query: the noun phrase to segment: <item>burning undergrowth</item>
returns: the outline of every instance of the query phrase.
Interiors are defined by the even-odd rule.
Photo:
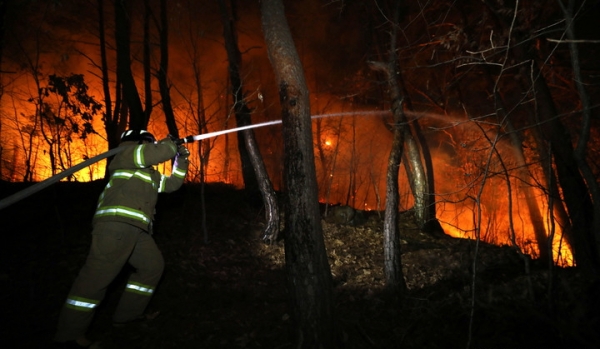
[[[383,291],[384,285],[381,217],[377,212],[360,212],[365,217],[357,224],[345,224],[326,216],[322,223],[334,284],[335,308],[346,348],[466,348],[468,343],[474,348],[593,347],[600,343],[596,330],[600,321],[594,288],[573,269],[555,269],[550,273],[547,266],[521,257],[514,249],[448,237],[433,237],[422,232],[416,227],[409,212],[401,215],[402,263],[409,292],[401,301],[390,300]],[[243,192],[225,186],[211,185],[206,188],[208,235],[203,234],[199,210],[199,186],[186,186],[176,193],[160,197],[155,238],[165,257],[166,271],[149,308],[162,311],[158,318],[142,326],[117,330],[111,327],[110,317],[130,271],[126,269],[111,286],[92,326],[90,337],[101,341],[105,348],[292,348],[288,335],[292,325],[287,303],[283,242],[268,246],[259,239],[265,218],[260,205],[250,204]],[[86,256],[89,244],[90,218],[102,183],[61,184],[0,212],[2,227],[20,226],[7,235],[2,251],[3,323],[10,324],[1,330],[2,348],[38,348],[50,342],[60,307],[71,283]]]

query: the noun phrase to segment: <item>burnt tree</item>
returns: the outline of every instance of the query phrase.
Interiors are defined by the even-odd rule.
[[[276,194],[268,175],[253,130],[238,131],[238,143],[242,165],[242,170],[247,192],[252,195],[257,187],[262,195],[267,223],[264,233],[264,239],[274,241],[277,237],[279,229],[279,211]],[[251,124],[250,115],[251,111],[244,98],[244,90],[241,75],[241,57],[235,33],[234,21],[235,17],[234,3],[231,4],[232,12],[230,12],[224,0],[219,0],[219,5],[224,32],[225,44],[229,65],[229,74],[231,85],[231,93],[233,97],[234,110],[238,127],[245,126]],[[252,174],[246,174],[248,167]]]
[[[282,113],[284,151],[285,219],[285,251],[286,267],[292,314],[292,319],[295,324],[294,338],[295,348],[335,348],[339,346],[333,309],[332,279],[325,249],[318,203],[317,187],[312,138],[309,96],[302,66],[296,50],[284,12],[284,8],[281,0],[261,0],[262,25],[269,56],[279,90]]]

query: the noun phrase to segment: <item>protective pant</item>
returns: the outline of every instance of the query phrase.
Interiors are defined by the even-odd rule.
[[[94,314],[94,310],[103,299],[108,286],[120,272],[125,263],[129,262],[136,270],[131,275],[113,317],[114,322],[126,322],[137,318],[142,315],[162,274],[164,267],[164,261],[162,255],[151,236],[139,228],[125,223],[113,222],[100,222],[95,225],[92,234],[92,241],[90,251],[85,264],[80,271],[70,291],[66,302],[59,317],[58,328],[55,340],[60,342],[76,339],[85,335]]]

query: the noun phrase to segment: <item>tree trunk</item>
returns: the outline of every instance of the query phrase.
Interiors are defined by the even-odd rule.
[[[407,124],[404,128],[404,142],[403,157],[405,160],[404,166],[409,179],[409,183],[414,199],[414,208],[416,222],[422,230],[434,236],[444,236],[443,229],[436,217],[435,192],[433,165],[428,145],[425,138],[422,134],[418,120],[413,120],[410,124],[414,127],[410,127],[405,116],[402,116]],[[413,111],[414,109],[405,85],[402,74],[399,71],[394,79],[403,102],[402,109],[405,110]]]
[[[552,165],[551,153],[547,145],[542,136],[541,130],[537,127],[533,127],[531,131],[540,161],[545,181],[545,186],[547,191],[549,211],[553,216],[551,218],[557,222],[567,243],[572,246],[576,243],[573,239],[574,235],[572,231],[572,226],[563,202],[560,198],[560,191],[557,183],[556,174]],[[552,230],[548,233],[552,234]]]
[[[421,153],[416,141],[412,135],[408,126],[403,126],[404,137],[404,145],[407,149],[401,149],[404,153],[404,157],[406,161],[404,166],[408,174],[410,171],[409,182],[413,194],[414,202],[414,208],[416,222],[419,227],[424,227],[427,221],[429,221],[429,200],[428,183],[424,168],[421,159]]]
[[[436,218],[434,191],[435,193],[433,166],[427,143],[421,132],[417,119],[410,122],[413,125],[414,137],[410,126],[404,127],[404,141],[406,148],[404,152],[404,158],[409,161],[404,163],[406,171],[411,171],[410,180],[409,182],[414,199],[414,208],[416,220],[419,227],[431,234],[436,234],[443,233],[443,230]],[[402,74],[400,72],[396,75],[398,88],[403,100],[403,104],[402,108],[412,111],[414,110],[412,103],[404,82]],[[406,120],[406,116],[402,117]]]
[[[208,125],[209,121],[206,115],[204,100],[202,78],[202,72],[199,63],[199,46],[197,45],[197,40],[191,33],[195,31],[190,31],[190,47],[191,45],[190,55],[191,65],[193,69],[193,78],[195,89],[195,102],[191,97],[189,101],[190,109],[196,118],[196,130],[198,134],[204,134],[208,133]],[[199,178],[201,188],[200,192],[201,216],[201,224],[204,243],[209,243],[209,235],[207,223],[206,201],[205,190],[206,175],[208,171],[208,165],[212,148],[216,139],[205,139],[198,142]]]
[[[104,126],[107,137],[109,150],[115,148],[120,144],[120,134],[125,130],[126,124],[125,116],[121,111],[121,89],[119,79],[115,84],[115,104],[113,109],[110,87],[109,69],[106,46],[107,47],[105,31],[104,4],[104,0],[98,0],[98,23],[101,66],[100,65],[102,79],[101,81],[104,98]],[[108,167],[113,157],[107,159],[105,170],[105,178],[108,178]]]
[[[397,24],[401,7],[397,5],[394,11],[394,19],[391,24],[392,28],[390,42],[389,63],[371,62],[371,68],[382,71],[386,77],[390,95],[391,106],[394,122],[392,126],[393,136],[392,146],[388,160],[386,179],[386,197],[383,233],[384,237],[383,245],[384,249],[384,266],[386,282],[386,288],[391,295],[399,296],[403,294],[407,288],[402,269],[399,223],[398,218],[399,195],[398,172],[403,152],[407,123],[403,108],[404,97],[398,82],[396,47]]]
[[[512,25],[505,20],[495,15],[493,8],[488,11],[510,36],[518,42],[529,43],[529,45],[520,44],[510,47],[511,58],[516,62],[531,62],[525,66],[531,67],[530,72],[524,72],[523,76],[535,78],[533,79],[522,78],[525,89],[530,92],[535,100],[536,112],[536,118],[535,123],[542,132],[544,138],[549,144],[554,163],[558,181],[573,230],[565,233],[573,233],[569,240],[573,242],[571,247],[577,264],[590,276],[595,276],[600,268],[598,251],[596,248],[592,228],[594,211],[590,193],[582,176],[575,154],[571,137],[567,129],[560,120],[554,100],[540,67],[541,58],[537,57],[541,43],[517,32],[511,32]],[[491,3],[485,3],[486,7],[491,7]],[[514,19],[523,20],[520,16]],[[522,22],[516,22],[518,27]]]
[[[256,141],[253,130],[246,130],[238,133],[239,150],[245,155],[241,154],[242,164],[242,168],[250,167],[253,171],[251,176],[244,171],[244,179],[247,191],[251,196],[255,190],[260,190],[265,208],[265,212],[267,224],[264,233],[264,239],[270,241],[274,241],[277,237],[279,229],[279,210],[275,191],[270,180]],[[229,62],[229,72],[234,103],[234,107],[238,127],[245,126],[251,124],[250,117],[250,111],[243,97],[243,85],[240,72],[241,62],[241,56],[238,45],[233,20],[236,14],[230,14],[225,0],[219,0],[219,4],[224,31],[225,44]],[[250,164],[246,163],[248,160]]]
[[[508,134],[517,169],[519,176],[519,188],[523,191],[537,246],[539,250],[539,258],[543,260],[547,260],[551,258],[549,246],[549,242],[542,215],[533,190],[533,183],[529,180],[531,176],[528,170],[527,165],[523,151],[521,138],[517,131],[514,127],[510,117],[507,112],[510,108],[506,107],[500,92],[496,89],[492,93],[494,100],[499,125],[503,125],[504,131]],[[497,86],[492,78],[489,66],[484,66],[483,76],[488,82],[490,86]],[[512,211],[508,212],[512,215]]]
[[[327,183],[328,174],[327,158],[326,153],[324,147],[324,143],[322,139],[323,132],[323,119],[316,119],[315,122],[315,134],[317,151],[318,155],[318,159],[322,170],[320,178],[317,182],[326,187],[325,183]],[[320,192],[324,191],[321,187]],[[325,198],[327,204],[328,198]]]
[[[582,75],[579,59],[579,51],[575,33],[575,25],[573,17],[574,7],[574,0],[569,0],[566,8],[561,0],[557,0],[563,12],[566,23],[566,33],[569,40],[569,49],[571,56],[571,64],[573,71],[573,79],[581,101],[582,109],[582,124],[577,145],[574,152],[574,156],[578,166],[585,180],[593,202],[592,211],[593,218],[591,227],[592,233],[590,238],[595,240],[595,251],[597,262],[600,268],[600,187],[596,177],[588,163],[586,157],[591,128],[591,110],[592,108],[589,95],[586,89]]]
[[[150,0],[144,0],[144,12],[143,35],[143,61],[144,83],[144,117],[147,123],[153,110],[152,91],[152,84],[151,61],[152,47],[150,32],[150,20],[153,16],[150,4]]]
[[[570,136],[567,129],[557,117],[557,112],[545,80],[537,68],[537,63],[531,64],[534,69],[533,76],[540,76],[535,81],[532,88],[535,93],[540,127],[545,137],[550,143],[557,174],[558,182],[561,188],[571,223],[573,236],[571,240],[575,243],[572,247],[577,264],[592,274],[598,269],[598,256],[596,252],[591,224],[593,220],[593,206],[587,188],[578,168],[574,154]]]
[[[129,111],[129,128],[134,129],[146,129],[148,121],[145,116],[140,97],[139,96],[131,68],[130,49],[130,25],[129,21],[130,15],[128,12],[128,2],[125,0],[117,0],[115,4],[115,19],[116,27],[115,32],[117,51],[117,74],[118,78],[122,83],[124,101]]]
[[[167,0],[160,0],[160,21],[161,25],[160,32],[160,57],[161,57],[159,69],[157,75],[163,110],[164,113],[169,134],[177,138],[180,138],[170,97],[170,88],[168,82],[169,47],[168,44],[168,18],[167,13],[168,9],[167,4]]]
[[[118,113],[113,114],[112,99],[110,92],[108,66],[108,62],[106,50],[106,45],[104,11],[104,0],[98,0],[98,22],[100,53],[101,65],[102,85],[104,97],[104,125],[107,136],[108,144],[109,149],[115,148],[119,143],[116,117]],[[114,110],[118,110],[116,107]]]
[[[497,83],[493,78],[493,71],[491,65],[481,65],[481,74],[489,86],[493,86],[494,88],[491,94],[494,99],[495,110],[497,111],[497,116],[498,124],[503,127],[506,134],[508,134],[516,164],[519,180],[518,186],[524,194],[536,242],[540,253],[539,258],[546,260],[551,257],[551,251],[549,242],[542,215],[534,191],[534,184],[530,174],[523,150],[521,132],[515,129],[511,120],[510,107],[507,107],[503,97],[497,87]],[[478,36],[471,31],[466,31],[470,41]],[[469,16],[464,12],[462,12],[463,19],[467,24]],[[464,26],[468,28],[474,28],[478,27],[472,24]]]
[[[5,27],[5,19],[7,14],[7,10],[8,6],[6,1],[0,1],[0,43],[4,43]],[[0,105],[2,105],[2,100],[4,93],[4,85],[2,77],[3,73],[2,67],[3,57],[3,44],[0,44]],[[0,180],[4,180],[6,178],[4,175],[4,161],[0,161]],[[3,159],[3,148],[0,143],[0,159]],[[0,121],[0,138],[3,138],[2,129],[2,124]]]
[[[340,348],[333,310],[332,279],[324,244],[319,210],[312,138],[309,96],[302,67],[285,16],[282,0],[261,0],[262,25],[269,56],[278,83],[282,115],[282,120],[284,151],[284,182],[287,192],[285,203],[285,257],[292,313],[292,318],[295,323],[295,348]]]
[[[548,236],[544,224],[544,220],[541,214],[540,210],[533,187],[534,183],[530,180],[531,176],[527,169],[527,165],[523,151],[521,139],[509,118],[507,118],[505,123],[507,132],[509,136],[519,175],[519,188],[523,191],[528,209],[534,234],[539,251],[539,258],[543,260],[547,260],[552,257],[549,253],[550,252]]]
[[[423,188],[424,192],[424,217],[421,229],[425,232],[432,235],[445,235],[442,227],[437,218],[435,191],[435,180],[433,162],[429,147],[417,120],[413,120],[412,123],[414,133],[419,147],[424,169],[424,177],[426,182]],[[413,110],[412,105],[411,105],[409,110]]]
[[[390,90],[390,98],[392,102],[392,113],[394,118],[394,122],[392,126],[393,136],[392,145],[388,161],[386,179],[386,195],[383,231],[384,241],[383,240],[384,252],[384,266],[387,290],[392,294],[397,295],[401,295],[406,289],[406,284],[403,275],[401,259],[401,253],[399,223],[399,218],[398,214],[399,208],[399,193],[398,174],[403,152],[406,130],[406,118],[402,106],[403,98],[398,84],[392,71],[396,71],[395,67],[396,59],[390,59],[391,63],[388,66],[381,63],[371,63],[373,69],[380,70],[385,73]]]
[[[235,11],[234,3],[231,4],[231,14],[227,4],[222,0],[218,1],[221,14],[221,21],[223,25],[225,43],[229,64],[229,75],[231,86],[231,93],[233,100],[233,108],[235,113],[236,123],[238,127],[246,126],[251,124],[251,111],[244,99],[244,95],[243,86],[240,73],[241,65],[241,55],[239,51],[234,25]],[[256,146],[256,142],[246,140],[245,137],[246,132],[237,132],[238,147],[245,190],[249,196],[253,196],[259,189],[259,185],[249,150],[245,146],[249,141],[252,146]],[[254,153],[259,154],[258,150],[253,150]]]

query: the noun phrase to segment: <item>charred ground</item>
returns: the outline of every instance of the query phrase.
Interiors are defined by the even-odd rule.
[[[354,226],[322,221],[334,282],[336,310],[346,348],[466,348],[469,342],[471,348],[590,348],[600,347],[598,287],[582,277],[573,269],[554,269],[551,277],[546,264],[531,261],[528,275],[524,262],[513,249],[453,238],[433,238],[419,231],[408,213],[402,216],[402,240],[404,273],[410,290],[402,301],[394,302],[383,294],[382,224],[377,213],[369,213],[364,224]],[[265,245],[260,238],[264,217],[260,204],[247,199],[242,191],[223,185],[206,186],[208,242],[200,229],[200,186],[186,185],[178,192],[161,196],[157,209],[156,240],[165,257],[166,271],[149,308],[162,312],[159,317],[148,324],[122,329],[112,329],[110,318],[129,272],[127,268],[111,286],[91,328],[90,337],[102,342],[103,348],[293,348],[287,336],[292,325],[287,306],[283,243],[273,246]],[[60,183],[0,211],[0,226],[2,230],[0,282],[2,301],[0,344],[1,348],[44,348],[50,344],[60,308],[71,284],[86,257],[90,241],[91,217],[103,183]],[[0,183],[1,198],[23,189],[24,185]],[[474,268],[473,261],[476,249],[478,262]]]

